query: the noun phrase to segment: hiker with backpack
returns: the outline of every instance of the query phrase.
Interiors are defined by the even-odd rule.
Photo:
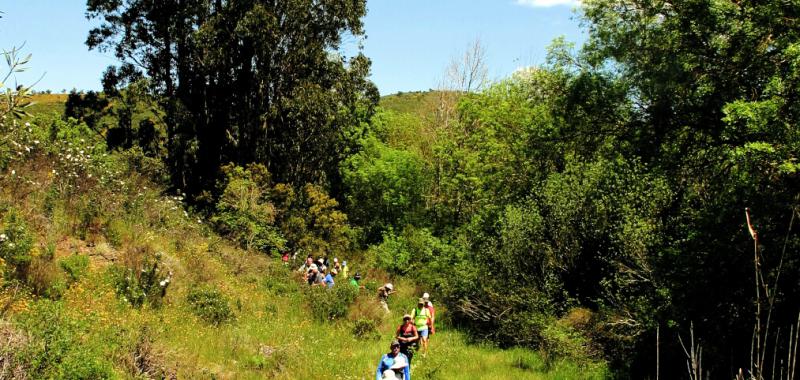
[[[414,349],[418,347],[419,341],[419,336],[418,331],[413,322],[411,315],[407,314],[403,318],[403,323],[397,328],[395,336],[397,341],[400,343],[400,352],[406,355],[410,364],[413,358]]]

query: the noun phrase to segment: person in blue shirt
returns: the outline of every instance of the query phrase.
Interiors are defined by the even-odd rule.
[[[334,277],[337,273],[336,269],[331,269],[326,275],[324,279],[324,282],[328,288],[332,288],[334,285]]]
[[[390,346],[390,352],[382,356],[376,371],[376,380],[411,380],[408,358],[400,352],[400,344],[397,340],[393,340]]]

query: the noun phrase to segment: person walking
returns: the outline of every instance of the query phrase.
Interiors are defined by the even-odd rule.
[[[351,278],[350,279],[350,285],[351,285],[357,289],[360,289],[360,285],[359,282],[361,279],[361,277],[359,273],[357,271],[354,276]]]
[[[409,367],[410,367],[407,357],[400,352],[400,344],[396,339],[390,343],[390,352],[382,356],[377,368],[375,379],[378,380],[411,380]]]
[[[420,298],[416,308],[412,310],[411,316],[418,331],[422,348],[422,352],[423,356],[426,356],[428,351],[428,342],[429,330],[428,326],[430,317],[430,311],[425,306],[425,302],[423,298]]]
[[[349,275],[349,269],[347,265],[347,261],[343,259],[340,274],[341,278],[344,279],[348,279]]]
[[[400,343],[400,352],[406,355],[410,364],[413,358],[414,350],[418,345],[419,339],[418,331],[413,322],[411,315],[407,314],[403,316],[403,323],[397,328],[395,336],[397,341]]]
[[[325,285],[329,288],[333,288],[334,284],[334,278],[337,274],[337,270],[333,267],[327,274],[324,279]]]
[[[435,335],[435,320],[436,316],[435,309],[433,305],[430,301],[430,295],[426,292],[422,297],[425,302],[425,307],[429,310],[430,314],[429,327],[429,340],[431,335]]]
[[[394,293],[394,286],[390,283],[388,283],[378,289],[378,298],[382,308],[384,309],[386,313],[390,312],[388,305],[388,299],[390,295]]]

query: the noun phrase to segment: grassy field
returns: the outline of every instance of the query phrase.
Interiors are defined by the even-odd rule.
[[[64,105],[67,99],[68,94],[36,94],[32,96],[32,105],[25,110],[32,114],[54,113],[62,114],[64,111]]]

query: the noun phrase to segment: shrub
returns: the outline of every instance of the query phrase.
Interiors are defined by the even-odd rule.
[[[349,306],[354,302],[358,294],[358,289],[346,284],[341,284],[330,288],[320,287],[316,286],[308,288],[305,293],[308,304],[311,310],[312,316],[319,321],[332,321],[344,318],[347,314]]]
[[[114,265],[109,268],[109,276],[118,296],[135,307],[140,307],[146,303],[156,307],[160,306],[162,298],[166,295],[166,290],[171,280],[170,272],[161,268],[161,255],[157,252],[153,257],[140,262],[133,260],[126,266]]]
[[[217,214],[211,219],[221,232],[236,241],[245,249],[255,249],[265,251],[275,248],[280,250],[284,249],[286,241],[274,225],[276,211],[269,199],[270,174],[263,165],[252,164],[245,168],[229,165],[222,168],[226,175],[226,180],[222,194],[216,206]]]
[[[349,309],[348,318],[352,323],[352,333],[357,338],[366,340],[371,339],[378,339],[380,336],[379,328],[385,317],[385,312],[377,303],[373,292],[361,292]]]
[[[330,197],[322,187],[310,184],[305,184],[298,195],[290,185],[278,184],[272,189],[278,213],[278,223],[284,236],[294,243],[298,249],[316,256],[326,255],[331,256],[338,256],[347,251],[351,248],[356,231],[348,224],[348,218],[346,214],[339,210],[339,205],[336,199]]]
[[[205,321],[214,325],[218,325],[227,321],[233,317],[233,312],[231,309],[229,300],[221,291],[214,287],[200,287],[191,290],[187,296],[187,302],[191,305],[191,309],[193,313]]]
[[[68,287],[64,274],[53,261],[45,259],[41,257],[35,257],[29,268],[26,278],[27,283],[33,294],[55,300],[60,299]]]
[[[32,259],[31,251],[33,246],[33,238],[28,231],[27,226],[23,219],[19,217],[18,213],[12,209],[6,214],[0,234],[0,258],[5,262],[7,275],[18,280],[24,280],[29,269]]]
[[[355,337],[360,339],[367,340],[376,340],[380,338],[380,334],[377,329],[379,322],[373,319],[365,318],[360,318],[353,322],[352,332]]]
[[[540,348],[544,356],[546,366],[550,367],[557,359],[566,359],[579,365],[591,363],[590,356],[589,341],[576,330],[566,324],[560,321],[555,323],[550,323],[543,328],[541,332],[541,343]]]

